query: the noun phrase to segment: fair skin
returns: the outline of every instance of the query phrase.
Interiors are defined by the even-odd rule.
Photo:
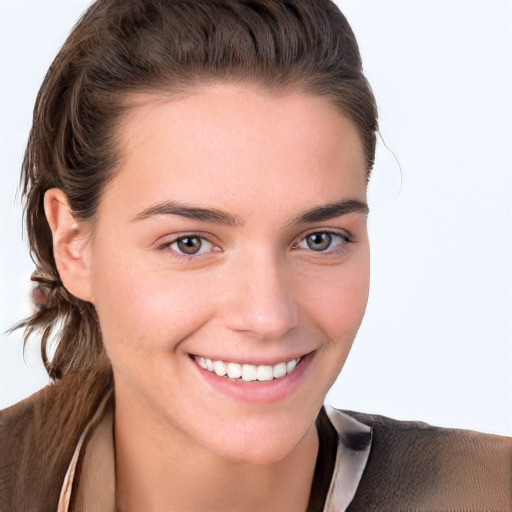
[[[127,114],[119,129],[121,163],[113,180],[104,190],[94,225],[75,223],[61,190],[48,190],[44,205],[54,237],[54,251],[61,279],[70,292],[96,306],[115,380],[115,426],[117,505],[120,511],[295,511],[306,510],[319,445],[314,422],[325,396],[343,366],[366,308],[369,276],[369,249],[366,225],[366,187],[364,154],[356,128],[327,99],[294,92],[279,95],[249,85],[213,84],[178,99],[138,95],[138,106]],[[246,364],[246,380],[254,370],[262,380],[248,381],[222,376],[224,363]],[[226,366],[236,373],[238,365]]]

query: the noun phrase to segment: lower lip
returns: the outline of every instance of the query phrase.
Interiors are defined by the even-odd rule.
[[[295,368],[293,372],[281,378],[268,381],[258,381],[246,382],[238,380],[233,380],[226,377],[221,377],[200,367],[192,357],[191,361],[206,384],[215,391],[241,402],[260,404],[269,404],[279,402],[285,399],[295,391],[305,376],[312,361],[314,356],[314,351],[302,357],[300,362]]]

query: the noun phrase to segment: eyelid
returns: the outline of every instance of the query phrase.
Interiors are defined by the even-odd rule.
[[[350,241],[354,240],[352,236],[347,230],[339,228],[324,228],[321,227],[317,228],[312,228],[302,233],[296,238],[297,242],[313,234],[325,234],[336,235],[348,240]]]

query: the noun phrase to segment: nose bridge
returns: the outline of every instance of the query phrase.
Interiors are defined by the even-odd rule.
[[[228,302],[225,306],[226,322],[229,328],[242,332],[248,332],[261,339],[276,339],[282,336],[296,325],[298,321],[298,307],[294,298],[283,260],[277,255],[262,251],[255,251],[240,258],[235,264],[229,280],[229,287]]]

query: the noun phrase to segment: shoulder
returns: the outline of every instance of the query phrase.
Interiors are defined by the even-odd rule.
[[[345,411],[343,412],[360,422],[371,427],[373,432],[370,456],[350,511],[364,510],[368,512],[375,510],[420,510],[509,511],[512,505],[512,438],[465,430],[434,427],[423,422],[400,421],[382,416]]]
[[[33,496],[39,501],[31,502],[49,509],[55,504],[47,500],[52,494],[51,484],[45,497],[36,492],[37,482],[43,480],[48,486],[48,475],[43,473],[43,468],[37,463],[41,457],[41,449],[45,439],[45,432],[50,415],[48,410],[54,402],[52,398],[55,394],[55,385],[49,385],[27,399],[0,412],[0,451],[1,455],[0,470],[0,510],[17,510],[22,505],[28,505],[26,500]]]
[[[100,389],[105,386],[105,381],[95,388],[91,379],[78,375],[66,377],[60,381],[49,385],[23,401],[0,412],[0,510],[55,510],[67,467],[82,429],[97,407],[99,396],[104,396]]]

